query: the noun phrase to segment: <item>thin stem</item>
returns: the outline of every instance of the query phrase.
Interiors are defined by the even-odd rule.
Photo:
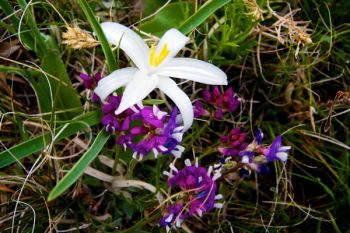
[[[112,171],[111,175],[114,176],[116,171],[117,166],[119,162],[120,152],[120,145],[116,144],[115,149],[115,155],[113,167],[112,166]]]

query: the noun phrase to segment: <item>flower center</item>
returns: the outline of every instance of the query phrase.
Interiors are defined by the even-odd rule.
[[[149,60],[150,66],[156,67],[160,65],[170,52],[167,47],[167,44],[164,44],[161,50],[158,54],[155,54],[156,47],[153,45],[151,46]]]

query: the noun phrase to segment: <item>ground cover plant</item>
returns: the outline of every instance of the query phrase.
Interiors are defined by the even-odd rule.
[[[0,56],[0,232],[306,232],[350,232],[349,214],[350,202],[349,175],[350,75],[348,66],[350,57],[349,18],[350,3],[346,0],[308,1],[213,0],[209,1],[188,0],[98,1],[94,0],[58,1],[1,0],[0,5],[1,31]]]

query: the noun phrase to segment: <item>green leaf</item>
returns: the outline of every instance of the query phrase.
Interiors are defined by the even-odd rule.
[[[11,148],[0,153],[0,169],[13,163],[21,159],[39,151],[44,149],[51,140],[52,136],[51,132],[47,132],[42,135],[29,140],[19,144]],[[56,142],[60,140],[76,133],[90,126],[97,125],[100,121],[100,115],[96,112],[91,112],[84,115],[74,120],[68,122],[64,125],[58,128],[54,131],[54,135],[61,131],[61,133],[57,137],[55,141]]]
[[[45,75],[41,74],[37,77],[30,76],[29,80],[34,88],[38,97],[39,101],[40,110],[42,113],[47,112],[51,112],[55,110],[60,110],[75,109],[74,111],[70,111],[60,115],[60,119],[69,120],[82,113],[82,107],[78,93],[73,88],[71,81],[68,76],[66,69],[62,61],[58,45],[52,36],[46,36],[45,39],[46,50],[43,54],[37,53],[41,63],[41,67],[44,71],[59,79],[46,78]],[[49,97],[52,93],[53,103],[52,103]]]
[[[78,0],[78,2],[81,7],[83,11],[93,30],[98,38],[105,56],[110,73],[111,72],[117,69],[118,67],[110,46],[100,26],[100,25],[96,19],[93,12],[88,4],[85,0]]]
[[[162,99],[146,99],[141,102],[145,105],[158,105],[163,104],[166,102]]]
[[[146,17],[150,15],[155,13],[156,11],[167,3],[167,0],[143,0],[144,4],[143,17]]]
[[[178,28],[182,33],[187,34],[193,30],[201,24],[210,16],[217,10],[225,5],[231,1],[229,0],[212,0],[206,4],[201,7],[196,13],[189,18]]]
[[[174,3],[170,3],[159,12],[153,17],[148,20],[146,20],[140,24],[139,29],[157,36],[160,37],[168,30],[172,28],[176,28],[180,26],[185,20],[185,19],[190,17],[194,12],[194,4],[187,2],[178,2]]]
[[[28,76],[21,74],[29,80],[37,96],[39,103],[39,108],[41,113],[50,113],[55,114],[55,111],[70,109],[75,109],[64,113],[57,118],[64,120],[69,120],[82,113],[82,106],[78,94],[74,89],[66,71],[66,68],[61,58],[61,53],[54,37],[40,32],[32,12],[32,6],[28,7],[28,3],[24,0],[18,0],[18,3],[24,13],[22,17],[23,21],[20,26],[20,21],[17,16],[8,0],[3,0],[0,4],[1,8],[11,21],[12,24],[9,30],[12,33],[18,35],[27,47],[35,52],[40,62],[40,72]],[[45,119],[49,119],[50,115],[46,115]],[[22,29],[18,32],[18,28]]]
[[[97,156],[102,149],[105,144],[110,136],[109,132],[108,134],[104,129],[102,129],[89,149],[78,161],[66,175],[59,182],[53,189],[50,193],[48,197],[48,201],[51,201],[56,198],[69,188],[83,173],[84,171],[87,167]]]

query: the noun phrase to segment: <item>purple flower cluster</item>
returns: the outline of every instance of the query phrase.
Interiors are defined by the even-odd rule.
[[[232,88],[228,88],[224,93],[221,93],[218,86],[215,86],[212,92],[209,91],[209,89],[205,89],[202,94],[203,99],[205,100],[207,104],[212,106],[213,108],[214,106],[214,112],[213,117],[218,120],[222,120],[225,112],[232,112],[236,111],[239,105],[239,101],[234,95]],[[204,109],[201,102],[200,101],[196,101],[194,105],[196,105],[194,107],[195,117],[206,116],[210,116],[211,114],[208,110]]]
[[[158,107],[154,105],[153,108],[148,106],[147,107],[143,107],[136,111],[131,117],[131,121],[140,123],[130,127],[128,131],[122,133],[117,141],[117,142],[125,147],[129,147],[134,151],[133,158],[140,160],[152,152],[156,158],[159,152],[164,155],[171,154],[177,158],[181,157],[182,152],[184,151],[184,148],[178,144],[182,141],[183,131],[182,133],[183,127],[176,123],[177,108],[175,106],[169,118],[166,112],[160,111]]]
[[[288,153],[291,148],[290,146],[282,146],[282,137],[278,134],[269,147],[262,144],[263,138],[263,132],[259,129],[256,130],[254,134],[254,140],[249,145],[246,141],[246,133],[241,133],[241,128],[235,128],[226,136],[222,136],[221,141],[224,145],[219,147],[219,151],[226,156],[234,156],[238,155],[240,158],[240,163],[246,167],[240,170],[241,177],[248,175],[248,169],[252,169],[258,172],[264,173],[268,173],[268,168],[267,163],[272,162],[279,161],[286,162],[288,158]]]
[[[93,76],[92,77],[87,74],[83,73],[80,73],[80,77],[83,81],[83,85],[85,89],[93,90],[97,85],[97,84],[101,79],[102,78],[101,73],[98,72]],[[92,102],[97,102],[101,99],[94,93],[93,92],[91,99]]]
[[[172,173],[166,172],[163,173],[169,176],[168,183],[169,187],[173,188],[177,187],[181,190],[176,203],[169,206],[167,210],[167,214],[160,220],[160,225],[167,228],[167,232],[172,227],[179,227],[182,221],[188,217],[197,214],[200,218],[203,213],[211,211],[214,207],[219,208],[223,207],[221,203],[215,203],[215,201],[222,198],[222,195],[217,195],[217,185],[216,181],[222,174],[216,170],[212,177],[213,168],[211,165],[208,170],[204,167],[198,166],[198,161],[196,160],[195,166],[191,165],[189,159],[185,160],[186,167],[179,171],[172,163],[170,166]]]
[[[172,154],[178,158],[180,157],[184,149],[184,148],[178,144],[182,141],[183,132],[182,131],[183,127],[176,122],[177,108],[174,108],[169,118],[166,112],[161,111],[155,104],[153,107],[148,106],[136,105],[126,110],[120,114],[115,115],[115,111],[119,106],[121,99],[121,95],[117,96],[110,96],[107,102],[102,104],[102,111],[105,114],[102,119],[102,124],[106,127],[106,131],[112,134],[118,133],[117,143],[124,146],[124,148],[130,148],[134,151],[133,158],[140,160],[152,152],[156,158],[159,152],[164,155]]]
[[[131,109],[128,109],[122,113],[117,116],[116,117],[115,112],[119,105],[121,101],[122,96],[120,95],[118,96],[110,96],[108,97],[108,101],[104,103],[102,103],[102,111],[104,115],[101,122],[106,127],[106,131],[111,134],[115,134],[117,132],[121,132],[129,129],[131,120],[131,115],[135,112]]]
[[[220,153],[221,153],[226,156],[235,156],[237,155],[247,147],[249,143],[246,140],[247,133],[243,132],[242,131],[240,127],[231,130],[228,135],[225,135],[220,137],[221,145],[218,149]]]
[[[274,140],[271,145],[267,148],[262,145],[260,145],[257,147],[257,151],[266,156],[267,162],[272,162],[280,160],[280,161],[285,162],[287,161],[288,157],[288,153],[291,148],[291,146],[283,146],[282,143],[282,136],[280,135],[278,135]]]

